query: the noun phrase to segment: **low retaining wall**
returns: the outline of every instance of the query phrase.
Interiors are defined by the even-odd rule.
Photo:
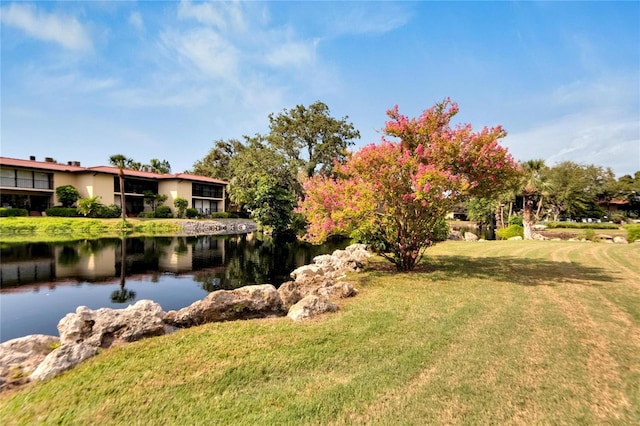
[[[184,229],[181,235],[214,235],[239,234],[252,232],[257,230],[257,226],[255,222],[247,219],[224,219],[222,220],[197,220],[181,222],[177,223]]]

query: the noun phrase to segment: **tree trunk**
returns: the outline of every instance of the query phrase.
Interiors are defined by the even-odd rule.
[[[534,222],[533,207],[534,201],[532,196],[524,196],[523,205],[523,217],[524,239],[527,240],[533,240],[533,228]]]
[[[119,172],[120,193],[121,199],[120,197],[121,207],[121,214],[123,221],[126,220],[126,202],[125,198],[124,179],[124,173],[122,169],[120,169]]]

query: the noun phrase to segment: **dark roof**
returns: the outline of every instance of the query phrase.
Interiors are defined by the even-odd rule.
[[[117,175],[119,170],[117,167],[109,166],[105,166],[85,167],[31,160],[26,160],[4,157],[0,157],[0,166],[7,166],[63,172],[76,173],[94,172]],[[178,179],[225,185],[229,183],[221,180],[208,177],[184,173],[170,174],[161,174],[144,171],[124,169],[125,176],[152,179],[156,180],[173,179]]]

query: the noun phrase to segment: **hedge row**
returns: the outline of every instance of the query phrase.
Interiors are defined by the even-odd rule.
[[[0,217],[9,217],[24,216],[28,216],[28,212],[26,209],[16,208],[6,208],[2,207],[4,208],[0,208]]]
[[[544,224],[550,229],[558,228],[573,229],[619,229],[620,225],[612,223],[595,223],[573,222],[549,222]]]

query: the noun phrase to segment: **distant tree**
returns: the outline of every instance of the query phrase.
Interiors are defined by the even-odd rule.
[[[150,206],[152,211],[156,211],[157,207],[162,205],[168,198],[168,196],[163,194],[156,194],[152,191],[144,191],[144,202]]]
[[[70,185],[64,185],[56,188],[56,195],[58,200],[62,205],[64,207],[69,207],[73,206],[80,197],[78,190],[74,186]]]
[[[525,161],[522,165],[522,174],[520,190],[523,200],[523,216],[524,240],[533,240],[533,227],[537,219],[539,208],[542,204],[542,199],[546,191],[547,185],[541,173],[545,167],[544,160],[538,159]]]
[[[283,153],[301,168],[307,178],[313,176],[319,166],[322,173],[330,173],[335,159],[342,161],[346,158],[347,147],[354,144],[352,140],[360,138],[360,132],[354,128],[352,123],[347,122],[348,116],[338,120],[330,116],[330,111],[327,105],[319,101],[307,107],[298,105],[290,110],[284,110],[277,115],[269,114],[270,130],[268,137],[271,146]]]
[[[191,171],[193,174],[210,177],[227,181],[231,180],[234,174],[233,170],[230,169],[229,164],[232,158],[237,155],[245,148],[245,144],[236,139],[229,139],[228,141],[222,140],[217,140],[214,144],[214,146],[203,159],[195,162]],[[250,138],[245,137],[245,141]]]
[[[120,189],[120,198],[122,219],[126,221],[126,210],[125,189],[124,187],[125,183],[125,177],[124,170],[133,160],[121,154],[117,154],[110,156],[109,161],[111,165],[118,168],[118,172]]]
[[[166,160],[159,160],[155,158],[151,158],[149,165],[144,166],[154,173],[163,174],[167,174],[171,173],[171,168],[170,163]]]
[[[235,172],[230,182],[229,193],[231,200],[250,212],[252,218],[263,226],[272,227],[275,234],[285,231],[292,215],[296,195],[299,191],[299,184],[286,158],[269,146],[262,137],[248,138],[248,145],[229,161],[229,168]],[[278,220],[275,216],[282,216]]]
[[[484,226],[491,226],[494,224],[496,215],[496,210],[498,206],[498,200],[494,198],[474,197],[469,200],[467,207],[467,218],[471,221],[475,222],[479,225]]]

